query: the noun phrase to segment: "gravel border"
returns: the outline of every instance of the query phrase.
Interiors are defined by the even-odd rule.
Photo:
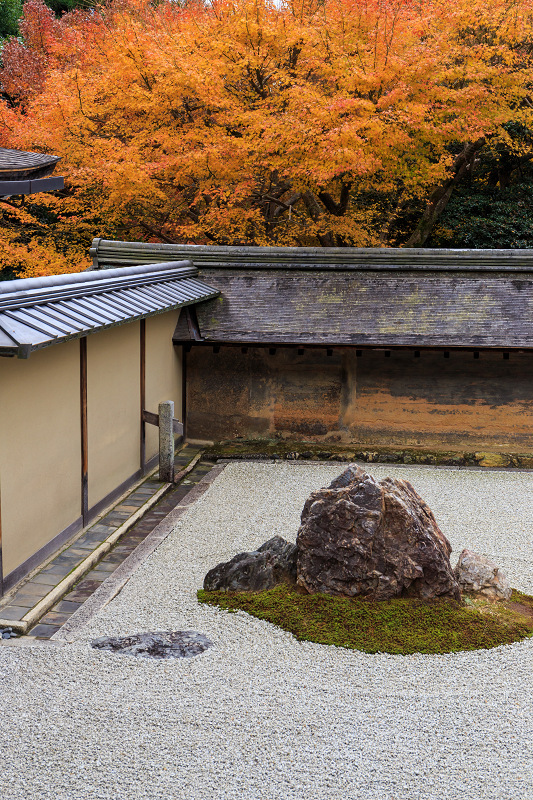
[[[233,614],[198,604],[194,595],[209,567],[243,549],[252,549],[275,533],[294,539],[301,505],[311,490],[327,484],[342,468],[340,464],[230,463],[201,497],[176,521],[174,529],[135,571],[115,598],[86,623],[67,646],[0,647],[0,691],[2,699],[3,799],[65,800],[186,798],[192,800],[530,800],[533,796],[532,742],[533,640],[484,651],[439,656],[368,654],[297,641],[289,634],[241,612]],[[465,545],[495,558],[517,587],[533,592],[533,487],[529,473],[371,465],[372,475],[408,478],[432,508],[456,553]],[[105,635],[121,635],[145,630],[196,630],[206,635],[215,645],[195,658],[158,662],[89,649],[90,639]]]
[[[51,638],[59,643],[67,643],[72,642],[83,627],[120,592],[126,583],[143,562],[164,540],[174,530],[176,522],[189,508],[204,493],[223,470],[226,464],[216,466],[193,487],[171,513],[166,516],[154,529],[88,599]]]

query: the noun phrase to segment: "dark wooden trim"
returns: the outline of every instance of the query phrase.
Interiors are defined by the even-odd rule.
[[[149,411],[142,409],[142,418],[144,422],[152,425],[159,426],[159,415]]]
[[[183,438],[186,439],[187,431],[187,353],[188,351],[187,346],[182,346],[182,404],[181,415],[183,423]]]
[[[2,547],[2,526],[1,503],[1,484],[0,487],[0,598],[4,593],[4,587],[3,570]]]
[[[88,426],[87,403],[87,340],[85,336],[80,339],[80,417],[81,439],[81,512],[83,523],[86,526],[88,519]]]
[[[30,571],[41,564],[47,558],[60,548],[67,541],[83,528],[83,521],[81,516],[58,534],[51,540],[5,577],[3,583],[4,593],[8,591],[27,575]]]
[[[146,403],[146,324],[144,318],[140,322],[140,468],[143,475],[146,475],[146,437],[145,420],[143,414]]]
[[[354,350],[358,352],[382,352],[386,351],[399,352],[444,352],[453,353],[460,352],[465,353],[482,352],[487,353],[491,352],[528,354],[533,353],[533,347],[511,346],[456,345],[440,344],[436,345],[392,344],[368,344],[362,343],[356,344],[331,341],[321,343],[311,342],[300,343],[296,342],[281,342],[277,340],[262,341],[248,340],[244,343],[240,341],[228,341],[211,339],[198,342],[185,342],[174,340],[174,346],[182,346],[183,350],[190,353],[193,348],[206,347],[217,348],[216,352],[220,352],[220,348],[238,348],[242,350],[250,348],[263,349],[278,348],[282,350],[325,350],[333,348],[342,351]]]
[[[194,305],[184,307],[184,311],[191,341],[201,341],[204,339],[201,335],[199,324],[198,322],[196,310]]]

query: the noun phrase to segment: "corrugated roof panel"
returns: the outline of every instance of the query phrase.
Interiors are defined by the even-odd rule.
[[[160,298],[156,298],[152,292],[150,287],[146,288],[133,288],[124,293],[126,299],[133,303],[136,302],[143,308],[154,310],[158,309],[163,305],[172,304],[174,301],[171,297],[164,301]]]
[[[117,309],[113,312],[101,308],[95,301],[94,297],[83,299],[76,299],[76,306],[81,309],[84,314],[98,323],[105,322],[112,324],[117,321]]]
[[[33,318],[24,310],[11,310],[6,312],[6,316],[14,322],[28,328],[43,334],[51,334],[55,337],[60,332],[58,328],[50,322],[44,322]]]
[[[37,319],[44,323],[50,324],[63,333],[71,333],[74,323],[71,319],[68,319],[63,316],[55,309],[51,308],[48,306],[37,306],[29,308],[25,308],[24,313]],[[77,330],[82,330],[83,326],[78,325]]]
[[[102,272],[82,273],[0,283],[0,355],[13,355],[16,351],[20,357],[26,357],[31,350],[77,337],[96,331],[218,296],[219,291],[194,278],[198,271],[187,262],[169,262],[169,263],[120,269]]]
[[[156,302],[173,302],[176,296],[176,291],[166,291],[163,284],[159,284],[156,286],[150,287],[150,293]]]
[[[55,318],[69,330],[73,333],[84,331],[87,323],[80,319],[78,314],[71,310],[66,306],[58,303],[53,305],[47,304],[43,306],[37,306],[34,308],[41,308],[49,314],[50,318],[54,319]]]
[[[87,308],[83,302],[76,298],[77,299],[71,299],[60,305],[60,307],[66,306],[70,310],[75,312],[77,316],[86,321],[92,325],[100,325],[103,321],[101,315],[92,310]]]
[[[21,321],[30,320],[34,320],[39,326],[40,331],[44,326],[44,331],[53,330],[61,334],[68,334],[71,330],[71,326],[67,325],[65,320],[60,320],[57,315],[44,312],[38,307],[33,308],[27,308],[14,312]]]
[[[144,306],[142,302],[136,301],[129,299],[127,294],[124,290],[120,292],[112,292],[107,295],[113,302],[117,309],[121,309],[124,313],[136,316],[137,314],[141,313]]]

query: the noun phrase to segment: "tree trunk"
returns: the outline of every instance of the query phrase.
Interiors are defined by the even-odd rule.
[[[466,144],[462,152],[456,157],[452,169],[452,176],[432,192],[425,210],[415,230],[404,245],[406,247],[423,247],[430,235],[437,220],[446,207],[455,187],[471,167],[476,154],[484,145],[486,140],[483,136],[475,142]]]

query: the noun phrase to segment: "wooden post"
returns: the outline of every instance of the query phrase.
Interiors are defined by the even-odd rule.
[[[140,466],[143,477],[146,473],[146,443],[145,422],[143,418],[143,414],[146,402],[146,329],[145,320],[140,320]]]
[[[182,346],[182,401],[181,418],[183,422],[183,437],[186,438],[187,416],[187,347]]]
[[[83,526],[87,525],[88,521],[88,430],[87,407],[87,340],[85,336],[80,339],[80,417],[81,439],[81,513]]]
[[[2,550],[2,534],[1,511],[1,485],[0,488],[0,597],[4,595],[3,588],[3,571]]]
[[[174,401],[165,401],[159,404],[159,477],[161,481],[169,482],[173,482],[174,478],[174,430],[173,432],[174,405]]]

